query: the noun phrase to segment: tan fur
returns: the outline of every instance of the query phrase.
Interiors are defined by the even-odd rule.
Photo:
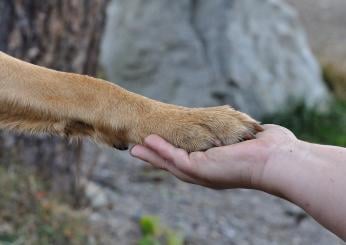
[[[99,142],[102,142],[119,149],[126,149],[129,143],[143,143],[144,138],[151,134],[158,134],[177,146],[189,151],[204,150],[214,146],[231,144],[237,142],[261,129],[258,123],[245,114],[238,112],[227,106],[210,108],[186,108],[162,103],[130,92],[118,86],[100,79],[75,74],[60,72],[30,64],[19,60],[0,52],[0,128],[35,134],[43,133],[71,137],[88,136]]]

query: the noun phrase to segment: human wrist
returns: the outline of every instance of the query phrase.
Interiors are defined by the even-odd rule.
[[[302,188],[302,184],[301,178],[307,174],[308,168],[304,166],[303,159],[306,158],[310,150],[310,143],[305,142],[297,139],[292,139],[289,141],[277,144],[270,149],[269,148],[268,156],[263,168],[259,189],[266,192],[283,198],[288,200],[293,201],[292,190]]]

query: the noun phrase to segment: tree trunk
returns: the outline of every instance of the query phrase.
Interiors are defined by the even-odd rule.
[[[0,50],[19,58],[40,65],[63,71],[95,75],[98,67],[99,44],[102,34],[105,18],[105,11],[108,0],[0,0]],[[1,162],[6,163],[20,162],[37,166],[43,176],[52,179],[52,190],[67,191],[76,191],[76,185],[74,176],[82,157],[82,144],[71,144],[62,139],[54,137],[33,137],[3,133],[0,136],[0,156]]]

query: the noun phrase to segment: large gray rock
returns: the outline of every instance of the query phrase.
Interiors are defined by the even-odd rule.
[[[303,101],[312,106],[325,104],[329,97],[327,90],[321,79],[319,67],[308,46],[305,35],[301,28],[295,11],[279,0],[215,0],[211,1],[191,0],[113,0],[108,12],[109,17],[101,52],[102,63],[109,79],[132,91],[163,101],[190,106],[207,106],[221,104],[229,104],[256,117],[282,110],[288,106]]]

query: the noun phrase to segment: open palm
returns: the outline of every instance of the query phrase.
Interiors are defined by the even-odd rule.
[[[152,135],[146,138],[144,145],[138,145],[131,149],[132,155],[150,163],[154,166],[168,171],[183,181],[208,187],[217,189],[240,188],[251,188],[258,189],[263,181],[263,175],[267,165],[269,157],[281,147],[285,147],[296,141],[296,137],[288,130],[276,125],[264,125],[264,131],[257,134],[255,139],[248,140],[234,145],[212,148],[204,152],[194,152],[189,154],[184,150],[176,148],[160,137],[155,135]]]

